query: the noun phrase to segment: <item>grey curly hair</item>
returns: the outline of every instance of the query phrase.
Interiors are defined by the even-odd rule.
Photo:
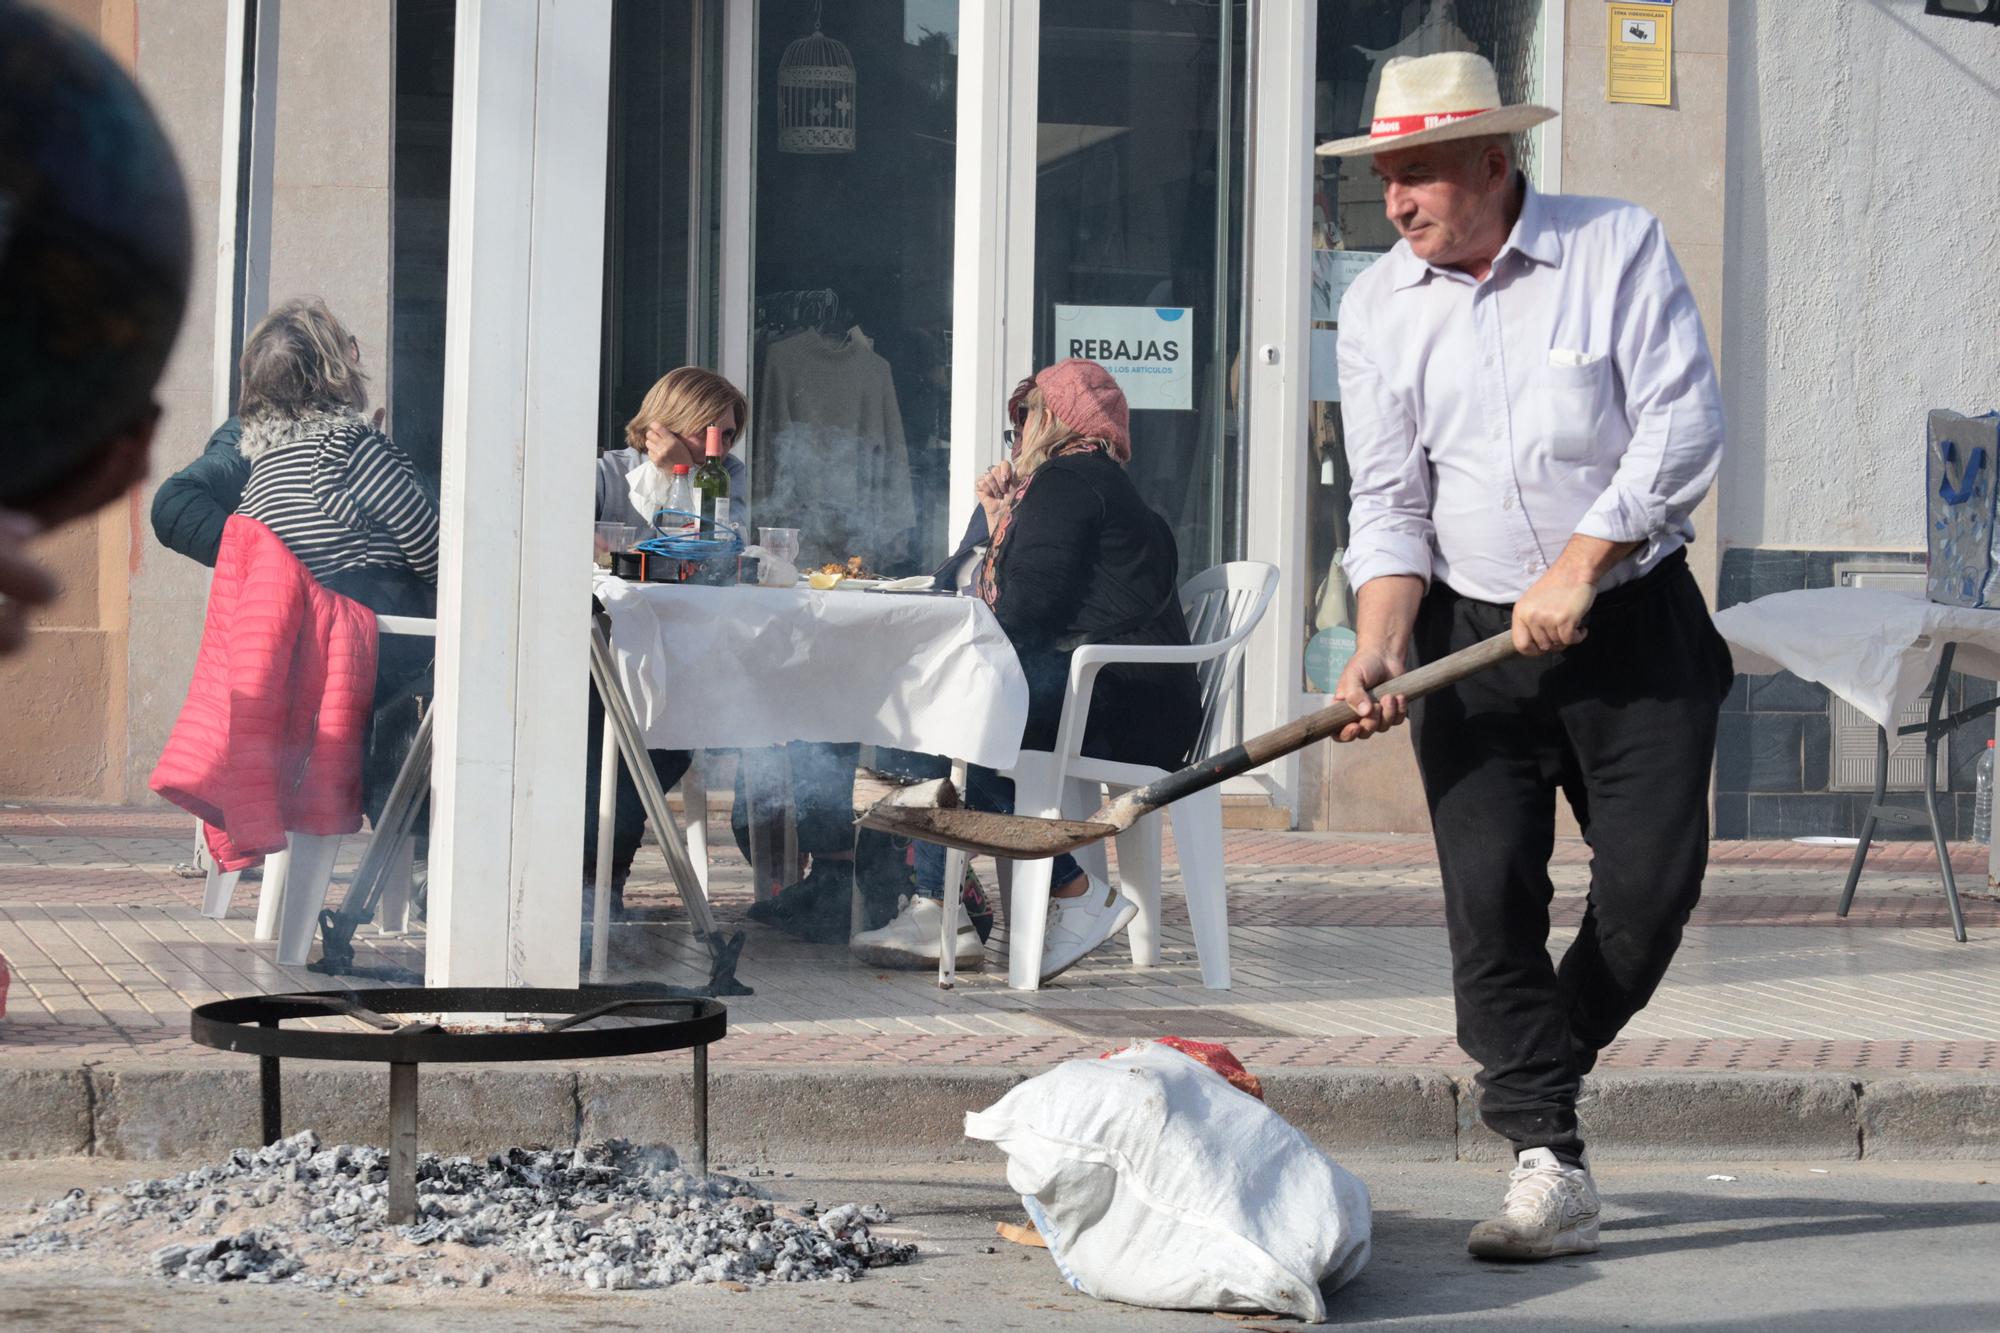
[[[262,417],[294,419],[311,412],[345,409],[359,414],[367,408],[366,374],[360,369],[358,343],[319,297],[293,298],[271,311],[255,328],[245,345],[240,364],[239,416],[247,420]]]

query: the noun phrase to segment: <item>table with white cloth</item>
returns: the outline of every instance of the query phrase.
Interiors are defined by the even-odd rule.
[[[1016,762],[1028,711],[1028,688],[1015,651],[988,607],[977,598],[937,594],[637,583],[600,575],[594,589],[610,620],[610,647],[618,686],[649,749],[734,749],[743,756],[756,892],[762,898],[797,867],[795,849],[772,847],[770,814],[789,805],[781,749],[787,742],[856,743],[948,757],[954,761],[1007,770]]]
[[[1947,606],[1889,590],[1844,587],[1781,592],[1719,612],[1714,623],[1732,648],[1738,671],[1763,675],[1782,670],[1824,686],[1877,723],[1876,784],[1840,901],[1839,914],[1847,913],[1878,821],[1928,828],[1936,848],[1956,939],[1967,939],[1955,879],[1937,811],[1935,780],[1937,747],[1954,729],[2000,709],[2000,699],[1991,699],[1950,714],[1944,712],[1947,681],[1952,670],[2000,680],[2000,611]],[[1890,731],[1925,738],[1921,812],[1885,805]],[[1899,727],[1896,719],[1928,689],[1930,698],[1926,721]]]

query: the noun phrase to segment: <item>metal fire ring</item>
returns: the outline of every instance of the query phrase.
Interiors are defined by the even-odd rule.
[[[696,1133],[695,1171],[705,1175],[708,1162],[707,1046],[726,1035],[727,1013],[722,1002],[669,987],[598,986],[573,989],[495,988],[386,988],[251,996],[210,1002],[191,1011],[191,1038],[200,1045],[259,1056],[263,1139],[268,1144],[282,1137],[281,1058],[386,1062],[390,1068],[389,1220],[394,1224],[414,1222],[417,1143],[417,1068],[427,1062],[502,1063],[533,1060],[602,1058],[680,1049],[693,1050]],[[435,1022],[400,1023],[387,1015],[410,1013],[568,1014],[568,1018],[537,1031],[453,1032]],[[347,1016],[374,1032],[282,1029],[285,1020]],[[591,1030],[580,1025],[609,1016],[658,1020]]]

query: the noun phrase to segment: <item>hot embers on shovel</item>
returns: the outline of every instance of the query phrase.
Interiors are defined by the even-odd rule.
[[[1015,859],[1042,859],[1068,852],[1129,829],[1140,817],[1334,734],[1357,718],[1350,705],[1339,703],[1252,738],[1242,744],[1119,796],[1084,821],[991,813],[963,808],[949,779],[939,779],[902,789],[871,806],[857,821],[861,826],[976,853]],[[1383,683],[1374,692],[1377,697],[1400,695],[1412,699],[1427,695],[1515,655],[1510,633],[1504,633]]]

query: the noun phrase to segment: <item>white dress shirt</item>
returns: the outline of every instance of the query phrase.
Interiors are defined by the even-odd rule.
[[[1544,573],[1574,533],[1639,546],[1599,584],[1606,589],[1647,572],[1694,537],[1689,515],[1714,480],[1724,437],[1719,389],[1696,305],[1657,219],[1640,207],[1616,200],[1541,194],[1527,186],[1519,220],[1484,281],[1421,261],[1403,241],[1355,280],[1339,306],[1339,372],[1346,450],[1352,474],[1351,537],[1343,566],[1353,587],[1395,573],[1441,580],[1463,596],[1494,603],[1513,603]]]

